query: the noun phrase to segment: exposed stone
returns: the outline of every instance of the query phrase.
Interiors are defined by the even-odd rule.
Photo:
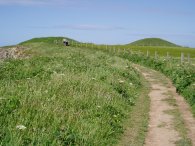
[[[0,48],[0,59],[4,59],[15,58],[13,59],[20,58],[24,58],[25,57],[24,54],[24,50],[27,49],[21,46],[15,46],[17,47],[5,48]]]

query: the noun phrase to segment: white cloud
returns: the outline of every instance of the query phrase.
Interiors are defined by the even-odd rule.
[[[0,0],[0,5],[26,5],[24,6],[33,5],[37,6],[44,5],[69,5],[74,3],[78,0]]]
[[[47,26],[34,26],[33,28],[48,29],[64,29],[79,30],[99,30],[106,31],[119,30],[123,30],[127,28],[117,26],[101,25],[84,24],[78,24],[76,25],[63,25]]]
[[[83,25],[68,25],[54,26],[54,28],[68,29],[83,30],[119,30],[124,29],[126,28],[116,26],[112,26],[100,25],[93,25],[85,24]]]
[[[163,37],[195,37],[195,34],[189,33],[182,33],[184,34],[180,33],[127,33],[127,35],[135,36],[148,37],[156,37],[154,36]]]

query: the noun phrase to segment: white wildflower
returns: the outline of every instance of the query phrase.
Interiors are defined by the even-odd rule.
[[[134,85],[132,84],[134,83],[129,83],[130,86]]]
[[[98,108],[102,107],[98,105],[97,108]]]
[[[119,80],[119,83],[124,83],[124,81],[123,80]]]
[[[1,97],[0,96],[0,100],[6,99],[7,98]]]
[[[27,128],[23,125],[17,125],[16,127],[17,129],[22,130],[23,130]]]
[[[59,74],[61,76],[65,76],[65,74],[61,74],[63,73]]]

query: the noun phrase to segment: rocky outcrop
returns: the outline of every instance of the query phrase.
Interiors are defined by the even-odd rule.
[[[17,47],[5,48],[0,48],[0,58],[1,60],[6,59],[12,58],[16,59],[17,58],[21,58],[25,57],[24,54],[24,50],[27,48],[20,46],[15,46]]]

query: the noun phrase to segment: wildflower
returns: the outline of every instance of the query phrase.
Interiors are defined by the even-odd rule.
[[[55,71],[53,71],[53,74],[57,74],[57,72]]]
[[[118,115],[114,115],[112,116],[116,118],[117,116]]]
[[[22,130],[23,130],[27,128],[23,125],[17,125],[16,127],[17,129]]]
[[[59,76],[65,76],[65,74],[59,74]]]
[[[124,81],[123,80],[119,80],[119,83],[124,83]]]
[[[102,107],[98,105],[97,108],[98,108]]]

